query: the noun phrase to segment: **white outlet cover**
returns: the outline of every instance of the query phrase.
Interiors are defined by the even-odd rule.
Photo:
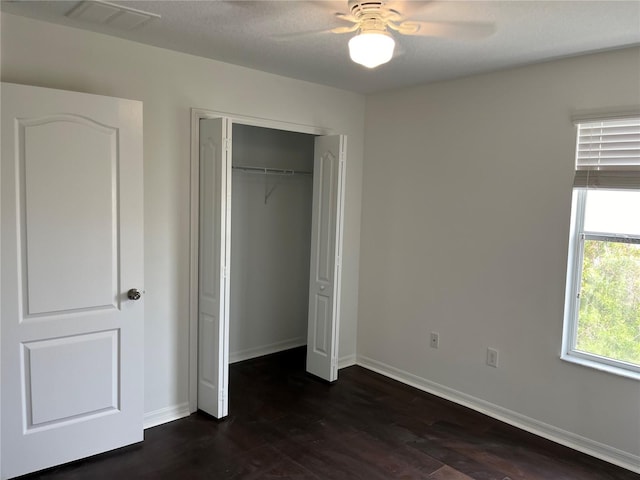
[[[498,354],[499,354],[498,350],[492,348],[488,348],[487,351],[487,365],[496,368],[498,367]]]

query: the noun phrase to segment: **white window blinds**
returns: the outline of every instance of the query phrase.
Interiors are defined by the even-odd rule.
[[[640,114],[639,116],[621,119],[611,119],[595,121],[591,120],[578,123],[578,131],[576,153],[576,175],[573,187],[584,188],[607,188],[640,189]]]

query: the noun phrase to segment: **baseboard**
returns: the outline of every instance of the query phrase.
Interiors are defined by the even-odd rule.
[[[299,337],[270,344],[234,352],[230,352],[229,357],[229,364],[274,353],[289,349],[306,345],[308,339],[301,337]]]
[[[179,419],[190,415],[189,405],[188,401],[178,405],[167,407],[150,412],[144,414],[143,427],[146,429]]]
[[[344,356],[339,358],[338,363],[338,368],[340,369],[355,365],[356,365],[356,357],[355,353],[350,355]]]
[[[506,423],[573,449],[640,474],[640,457],[581,436],[534,419],[491,403],[417,376],[413,374],[364,356],[358,355],[356,361],[358,365],[421,390],[472,409]]]

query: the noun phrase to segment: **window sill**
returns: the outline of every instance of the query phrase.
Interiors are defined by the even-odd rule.
[[[627,378],[640,381],[640,372],[637,372],[599,362],[594,360],[588,359],[569,354],[563,354],[560,358],[564,361],[575,364],[605,372]]]

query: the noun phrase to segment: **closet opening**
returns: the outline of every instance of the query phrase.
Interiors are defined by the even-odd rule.
[[[200,409],[219,419],[228,415],[229,364],[273,353],[307,346],[304,370],[330,383],[337,380],[338,334],[339,330],[346,145],[346,136],[325,134],[325,129],[264,120],[219,116],[214,113],[193,110],[192,117],[192,204],[191,342],[190,411]]]
[[[308,317],[313,187],[314,135],[239,124],[234,124],[232,140],[232,174],[229,336],[229,364],[306,345]],[[299,355],[290,357],[302,362],[304,369],[304,359]]]

